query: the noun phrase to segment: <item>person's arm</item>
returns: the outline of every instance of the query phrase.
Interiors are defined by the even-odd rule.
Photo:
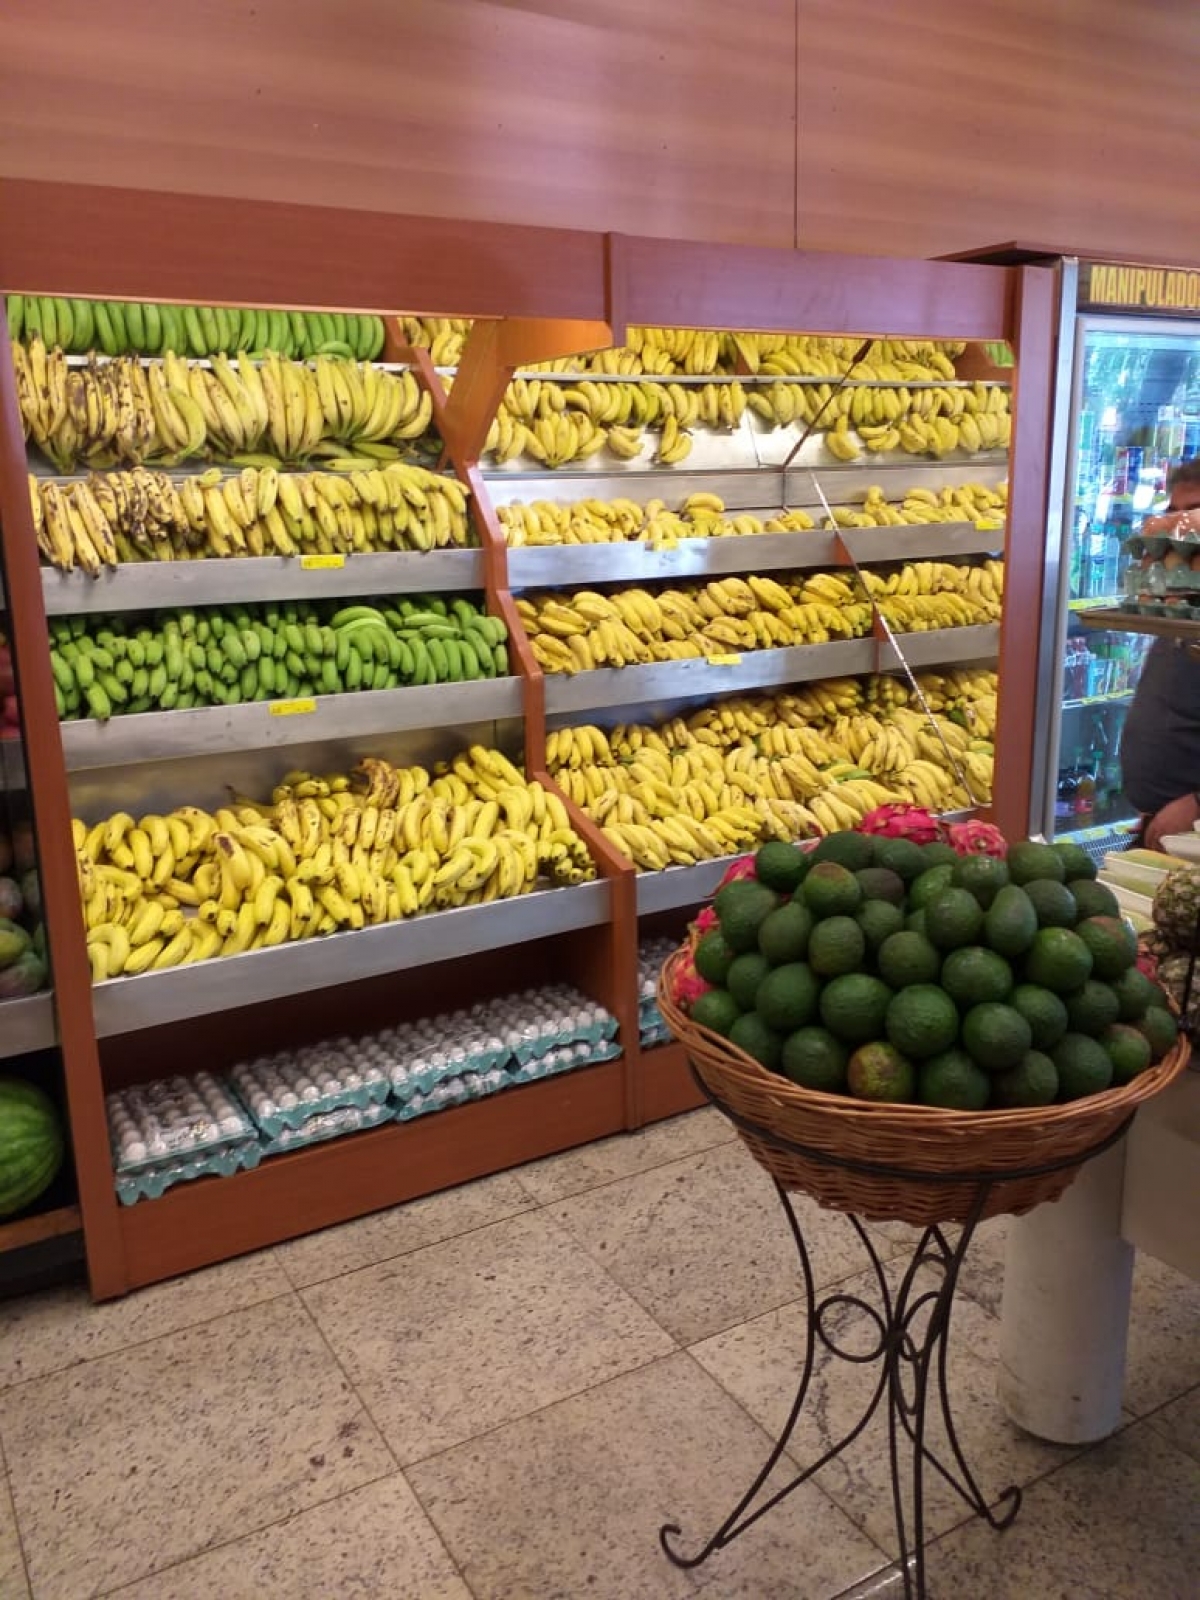
[[[1192,832],[1195,824],[1200,818],[1200,794],[1189,793],[1174,800],[1154,814],[1145,825],[1145,847],[1155,850],[1162,849],[1162,838],[1171,834]]]

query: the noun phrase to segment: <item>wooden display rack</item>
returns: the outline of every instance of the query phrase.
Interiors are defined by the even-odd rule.
[[[97,1299],[669,1115],[699,1102],[679,1047],[638,1050],[636,967],[639,879],[596,826],[571,808],[600,879],[567,929],[509,933],[529,913],[518,900],[487,907],[490,945],[411,965],[399,935],[365,976],[276,984],[271,999],[245,998],[231,964],[214,961],[200,986],[214,998],[188,1008],[189,967],[174,975],[180,1011],[132,1031],[108,1024],[94,1001],[77,890],[68,781],[48,655],[46,615],[12,364],[0,359],[0,515],[43,885],[43,895],[92,1292]],[[431,392],[448,457],[473,492],[489,610],[509,621],[520,690],[527,771],[545,781],[546,684],[519,626],[509,590],[506,548],[478,468],[484,437],[513,370],[534,362],[620,342],[629,324],[1009,342],[1015,353],[1006,579],[993,820],[1011,834],[1025,831],[1032,756],[1035,653],[1029,648],[1041,602],[1053,324],[1053,276],[1044,270],[844,257],[144,192],[5,180],[0,183],[0,291],[218,304],[476,317],[453,393],[447,400],[424,352],[408,352],[394,323],[385,359],[410,358]],[[161,1199],[122,1209],[115,1197],[104,1104],[105,1089],[200,1063],[221,1068],[249,1050],[339,1033],[349,1012],[365,1028],[461,1003],[463,994],[500,994],[550,975],[576,982],[618,1017],[624,1057],[441,1112],[270,1159],[253,1172],[178,1186]],[[231,959],[234,964],[301,950],[296,946]]]

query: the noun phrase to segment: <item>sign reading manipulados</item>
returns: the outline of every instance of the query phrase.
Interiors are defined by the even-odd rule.
[[[1169,314],[1200,316],[1200,270],[1096,262],[1080,264],[1078,302],[1080,307],[1120,308]]]

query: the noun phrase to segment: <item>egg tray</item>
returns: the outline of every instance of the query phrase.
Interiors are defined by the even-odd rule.
[[[105,1098],[114,1170],[119,1174],[162,1168],[165,1164],[212,1156],[255,1136],[255,1125],[236,1097],[213,1074],[201,1072],[192,1079],[179,1075],[114,1091]]]
[[[1200,621],[1200,591],[1195,595],[1195,603],[1190,603],[1186,598],[1145,600],[1126,600],[1114,609],[1126,614],[1138,616],[1172,618],[1186,622]]]
[[[381,1066],[362,1063],[362,1047],[346,1037],[304,1049],[294,1056],[282,1054],[236,1065],[229,1074],[230,1083],[256,1127],[268,1144],[288,1132],[303,1130],[314,1119],[342,1110],[365,1112],[386,1102],[390,1091],[387,1073]]]
[[[1146,535],[1134,534],[1122,541],[1121,549],[1132,556],[1139,557],[1148,554],[1159,560],[1173,549],[1188,549],[1195,553],[1200,547],[1200,532],[1191,530],[1178,537],[1162,534]]]
[[[265,1157],[285,1153],[334,1138],[379,1126],[393,1119],[395,1109],[386,1101],[365,1104],[348,1104],[312,1114],[298,1125],[287,1126],[261,1142],[261,1152]]]
[[[621,1054],[620,1046],[613,1040],[594,1043],[579,1041],[573,1046],[560,1046],[556,1051],[507,1071],[497,1066],[483,1072],[459,1072],[443,1078],[426,1089],[407,1084],[395,1087],[396,1119],[403,1122],[434,1111],[442,1110],[512,1088],[615,1058]]]
[[[209,1176],[229,1177],[238,1172],[256,1168],[265,1152],[257,1137],[223,1145],[202,1155],[195,1155],[117,1173],[116,1190],[120,1203],[129,1206],[145,1199],[156,1199],[178,1184]]]

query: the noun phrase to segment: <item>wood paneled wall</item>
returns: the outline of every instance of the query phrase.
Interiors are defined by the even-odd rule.
[[[800,0],[798,181],[799,244],[831,249],[884,251],[898,241],[904,254],[927,256],[1015,238],[1073,249],[1184,261],[1200,260],[1200,0],[921,0]]]
[[[49,0],[6,7],[0,30],[0,173],[29,177],[742,242],[923,256],[1016,237],[1116,253],[1200,260],[1200,212],[1193,195],[1200,164],[1200,4],[1193,0],[864,0],[679,0],[658,7],[643,0]]]

